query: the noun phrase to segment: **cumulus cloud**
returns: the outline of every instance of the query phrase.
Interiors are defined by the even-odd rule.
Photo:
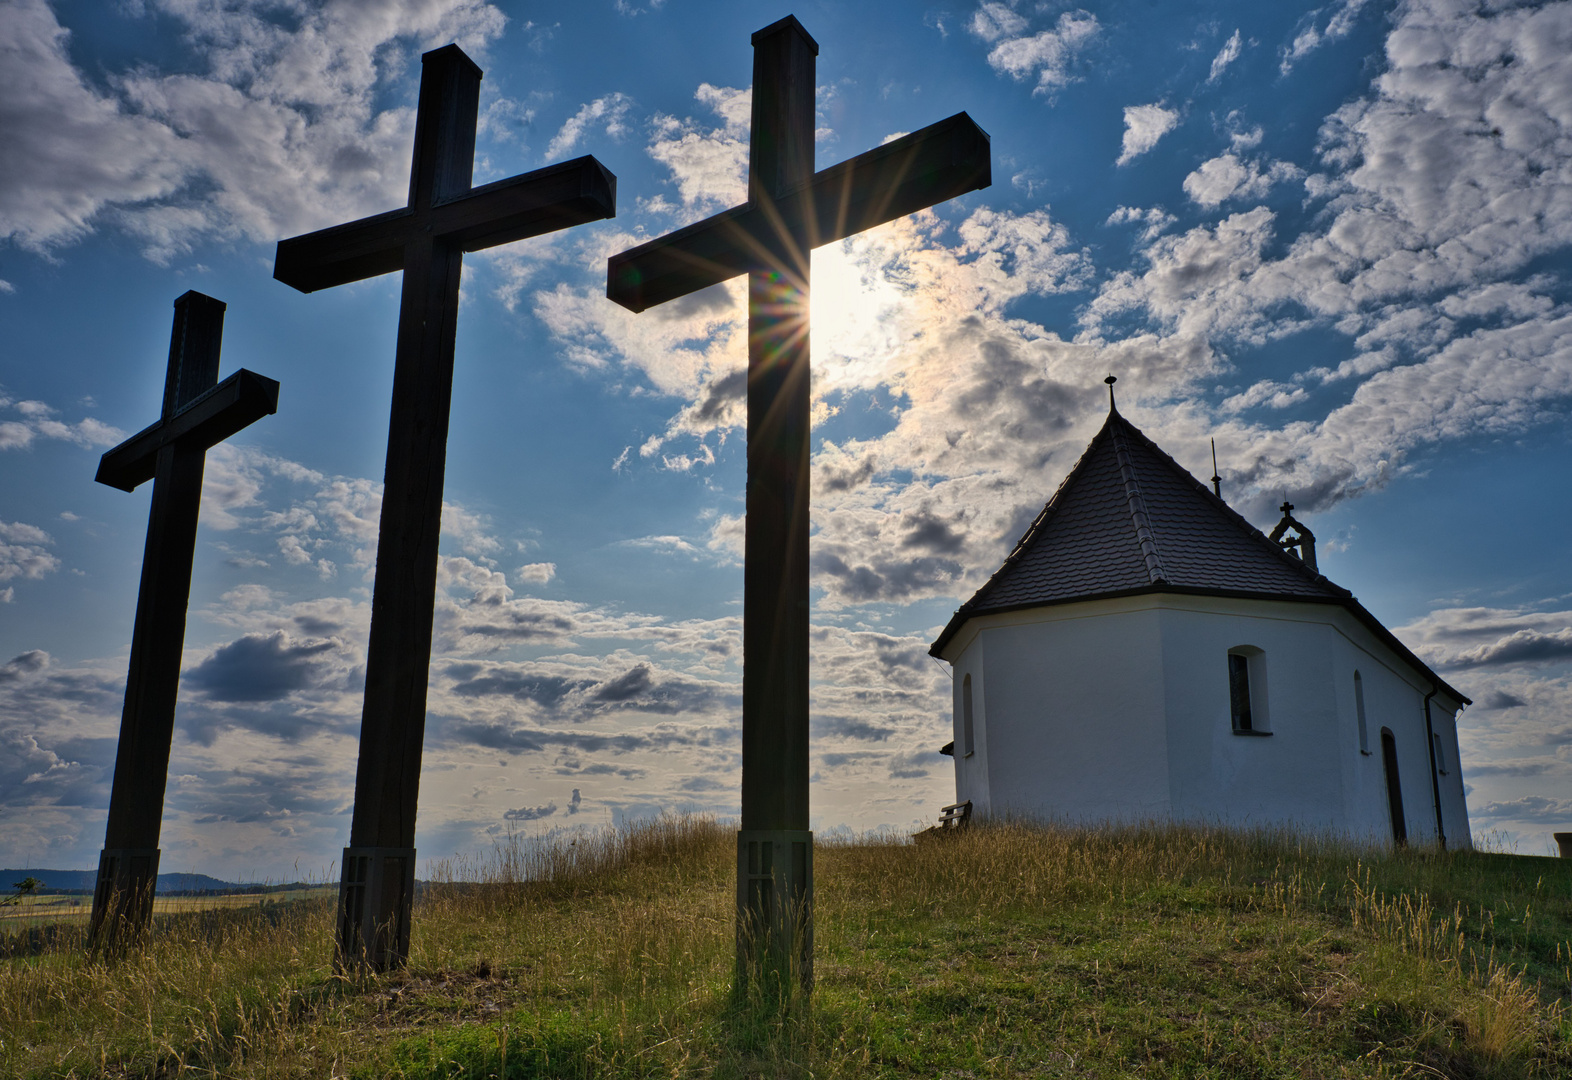
[[[558,809],[556,803],[548,803],[540,806],[509,809],[502,815],[506,821],[524,822],[542,819],[554,815]]]
[[[1035,79],[1034,94],[1049,94],[1074,80],[1071,69],[1080,52],[1099,33],[1100,25],[1095,15],[1083,10],[1062,12],[1052,28],[1031,33],[1028,19],[1003,3],[987,2],[978,7],[968,26],[970,32],[990,45],[988,63],[995,71],[1020,81]]]
[[[50,665],[51,657],[46,651],[34,649],[17,655],[0,667],[0,683],[16,682],[45,670]]]
[[[1149,241],[1159,235],[1178,219],[1159,207],[1142,208],[1126,206],[1119,206],[1110,215],[1106,221],[1106,225],[1137,224],[1143,226],[1139,237],[1143,241]]]
[[[1250,409],[1263,406],[1275,409],[1282,409],[1305,400],[1308,395],[1304,387],[1286,384],[1272,380],[1264,380],[1253,385],[1243,392],[1224,399],[1218,407],[1224,414],[1234,414]]]
[[[1195,202],[1210,209],[1229,199],[1261,199],[1275,184],[1301,178],[1305,173],[1295,165],[1281,161],[1266,162],[1264,169],[1260,162],[1242,159],[1231,151],[1205,162],[1185,177],[1182,186],[1184,191]]]
[[[70,804],[82,798],[93,799],[103,775],[102,763],[74,760],[69,748],[38,741],[40,736],[7,726],[0,728],[0,806],[29,807]]]
[[[736,89],[701,83],[694,98],[722,120],[717,129],[691,120],[662,115],[654,119],[655,136],[648,148],[649,155],[670,170],[687,217],[690,221],[746,201],[748,138],[751,116],[751,89]]]
[[[60,411],[42,401],[28,400],[14,402],[0,396],[0,409],[11,409],[22,418],[0,421],[0,451],[27,449],[39,438],[66,441],[87,449],[114,445],[125,438],[125,433],[92,417],[70,422],[54,419]],[[0,175],[0,201],[4,198],[4,177]]]
[[[702,715],[719,703],[734,703],[734,688],[723,684],[695,679],[643,660],[622,671],[607,670],[604,664],[593,665],[601,670],[590,675],[583,664],[567,665],[550,662],[460,662],[448,665],[443,673],[451,680],[448,691],[459,698],[508,698],[525,707],[524,714],[556,717],[577,723],[609,714],[633,711],[651,714]]]
[[[25,523],[0,521],[0,581],[15,579],[37,580],[60,568],[60,559],[46,549],[54,543],[52,537],[42,529]]]
[[[109,223],[135,237],[150,258],[165,263],[204,238],[269,241],[403,203],[413,112],[406,106],[376,110],[384,63],[403,74],[408,46],[429,48],[452,40],[476,50],[502,32],[502,12],[476,0],[444,0],[373,7],[340,1],[301,9],[290,26],[261,0],[216,8],[161,4],[155,16],[180,19],[200,60],[198,71],[168,75],[147,67],[109,73],[106,86],[94,86],[70,63],[68,35],[45,0],[21,0],[0,10],[0,62],[15,86],[0,109],[0,137],[10,149],[0,167],[0,235],[40,253],[71,243]],[[152,18],[129,10],[105,18]]]
[[[1301,234],[1279,238],[1277,217],[1264,207],[1230,215],[1217,224],[1154,238],[1142,252],[1146,265],[1110,275],[1081,318],[1086,332],[1110,343],[1144,323],[1175,341],[1268,343],[1317,325],[1351,339],[1354,356],[1300,373],[1307,380],[1356,382],[1350,397],[1317,420],[1274,425],[1255,422],[1232,433],[1227,442],[1252,448],[1246,459],[1224,466],[1245,483],[1245,504],[1265,485],[1311,494],[1322,505],[1380,486],[1407,469],[1411,452],[1430,443],[1491,435],[1563,418],[1572,392],[1572,322],[1531,279],[1514,280],[1529,261],[1572,244],[1572,186],[1565,180],[1572,147],[1564,121],[1572,68],[1567,51],[1538,45],[1572,36],[1572,10],[1564,6],[1479,10],[1422,2],[1401,7],[1387,42],[1387,66],[1366,95],[1341,107],[1323,124],[1318,151],[1322,171],[1305,178],[1306,191],[1325,208]],[[1271,169],[1234,152],[1189,185],[1197,199],[1222,201],[1271,177]],[[1191,388],[1211,374],[1197,367],[1188,371]],[[1228,399],[1260,381],[1250,379],[1243,388],[1219,388]]]
[[[1572,818],[1572,800],[1533,795],[1510,800],[1485,802],[1470,808],[1471,823],[1486,826],[1518,822],[1551,825],[1563,823]]]
[[[1122,166],[1153,148],[1162,136],[1176,127],[1180,119],[1178,110],[1169,109],[1159,104],[1138,105],[1124,108],[1125,131],[1123,137],[1121,153],[1115,164]]]
[[[310,688],[320,681],[330,655],[343,648],[343,643],[335,640],[295,640],[283,630],[269,635],[251,634],[220,647],[183,676],[184,684],[211,700],[227,702],[252,702],[277,700],[295,691]]]
[[[1544,664],[1572,659],[1572,612],[1475,607],[1459,608],[1440,608],[1397,630],[1405,642],[1438,665],[1454,668],[1468,668]],[[1485,702],[1490,708],[1508,708],[1525,702],[1502,691]]]

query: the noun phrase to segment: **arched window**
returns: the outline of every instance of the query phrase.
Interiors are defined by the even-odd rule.
[[[1362,755],[1370,755],[1364,694],[1362,675],[1356,670],[1354,674],[1354,687],[1358,730],[1359,748]]]
[[[962,752],[964,757],[969,757],[973,755],[975,750],[974,731],[974,714],[972,677],[969,672],[963,679],[962,696]]]
[[[1251,646],[1238,646],[1227,651],[1231,726],[1235,734],[1248,735],[1270,735],[1266,698],[1266,677],[1265,654],[1261,649]]]

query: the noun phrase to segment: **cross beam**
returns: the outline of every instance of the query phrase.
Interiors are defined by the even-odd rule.
[[[636,312],[745,272],[749,277],[749,337],[741,825],[738,839],[737,974],[739,990],[752,980],[778,993],[812,984],[812,834],[809,830],[808,669],[809,617],[809,468],[810,404],[808,298],[811,249],[991,183],[988,136],[962,113],[818,173],[813,166],[815,67],[818,45],[791,16],[755,33],[748,203],[610,258],[607,297]]]
[[[610,258],[607,296],[635,313],[744,273],[766,270],[773,239],[804,232],[809,248],[826,245],[989,184],[988,136],[963,112],[815,174],[809,183],[774,200],[746,203]]]
[[[95,947],[112,948],[138,938],[149,926],[159,858],[158,844],[169,761],[206,450],[276,409],[279,383],[244,369],[217,383],[225,304],[192,290],[176,300],[161,420],[104,454],[95,480],[128,492],[151,478],[154,483],[104,849],[101,855],[90,926]]]
[[[403,280],[359,755],[350,843],[343,854],[336,955],[341,967],[385,968],[402,965],[408,953],[415,862],[414,835],[423,739],[462,259],[463,254],[615,215],[615,177],[592,157],[584,157],[479,187],[471,187],[481,70],[454,44],[424,54],[408,205],[398,210],[280,242],[273,276],[304,293],[399,270]]]

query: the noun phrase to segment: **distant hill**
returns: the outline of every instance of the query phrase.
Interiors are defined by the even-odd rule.
[[[11,894],[14,883],[31,876],[44,884],[40,892],[93,892],[97,870],[34,869],[0,869],[0,895]],[[165,895],[190,892],[256,892],[271,891],[280,887],[226,882],[204,874],[190,873],[160,873],[157,878],[156,893]]]

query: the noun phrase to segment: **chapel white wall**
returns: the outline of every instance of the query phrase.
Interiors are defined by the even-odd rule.
[[[1434,843],[1436,820],[1422,705],[1431,684],[1340,606],[1208,597],[1145,596],[1041,608],[973,619],[946,652],[956,666],[957,800],[973,799],[976,811],[1079,820],[1130,820],[1163,817],[1245,826],[1278,825],[1329,831],[1360,842],[1388,844],[1392,834],[1379,732],[1386,726],[1396,741],[1405,820],[1410,843]],[[1269,736],[1236,735],[1231,724],[1226,655],[1240,645],[1263,650]],[[1449,848],[1470,844],[1455,724],[1458,703],[1438,694],[1430,705],[1447,772],[1438,777]],[[976,754],[961,759],[960,688],[965,671],[973,673]],[[1363,679],[1370,754],[1360,754],[1353,674]]]
[[[1286,617],[1272,610],[1242,611],[1230,605],[1164,605],[1160,610],[1170,747],[1170,778],[1176,818],[1245,827],[1293,824],[1308,831],[1349,831],[1342,797],[1344,748],[1336,735],[1341,724],[1334,692],[1334,633],[1323,623]],[[1227,659],[1230,648],[1261,649],[1261,662],[1252,666],[1252,696],[1257,699],[1257,728],[1261,728],[1259,700],[1265,698],[1268,736],[1237,735],[1232,726]],[[1266,686],[1259,685],[1256,673],[1264,669]]]
[[[977,752],[969,762],[959,756],[961,741],[957,738],[957,799],[973,799],[975,813],[1082,821],[1136,821],[1169,815],[1167,748],[1162,715],[1162,671],[1134,660],[1160,648],[1154,611],[1060,613],[1062,617],[991,625],[974,634],[955,659],[956,686],[960,688],[965,672],[972,672]]]
[[[973,638],[972,646],[955,658],[952,664],[953,685],[953,751],[956,776],[956,803],[972,801],[974,814],[985,817],[991,806],[987,767],[989,758],[988,745],[987,699],[985,673],[985,651],[981,637]],[[967,755],[964,727],[964,696],[968,676],[971,681],[973,704],[973,753]]]

